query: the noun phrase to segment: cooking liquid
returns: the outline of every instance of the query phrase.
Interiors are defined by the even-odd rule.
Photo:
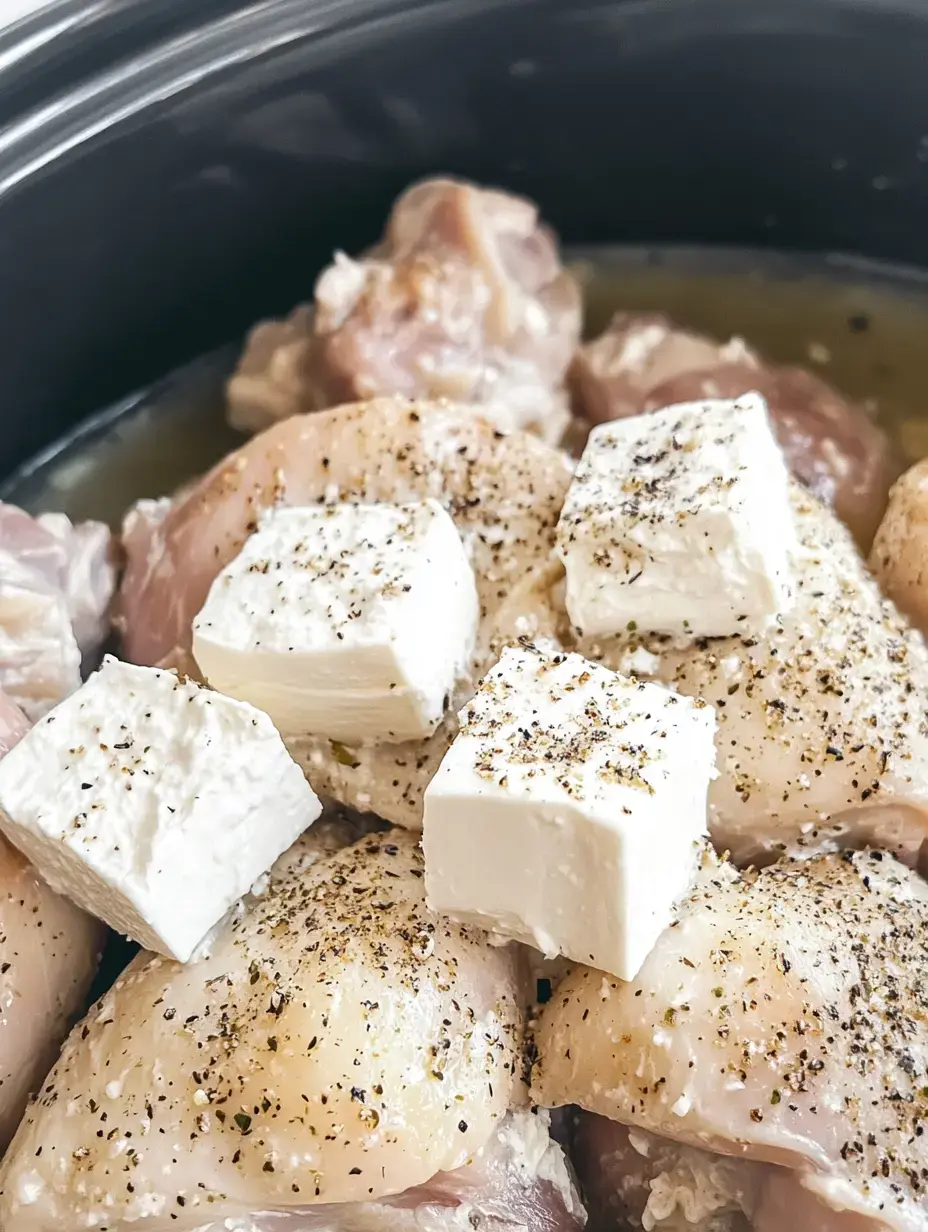
[[[928,408],[924,388],[928,354],[928,273],[842,259],[749,252],[634,248],[573,249],[568,254],[584,284],[587,309],[586,333],[595,336],[616,309],[663,311],[680,324],[726,339],[737,334],[771,360],[802,365],[815,371],[855,401],[862,403],[891,432],[903,460],[910,463],[928,454]],[[74,518],[103,518],[117,526],[126,507],[138,497],[165,495],[206,469],[242,440],[224,422],[222,385],[236,352],[229,350],[202,360],[165,381],[154,398],[111,421],[106,429],[73,441],[58,453],[0,485],[0,495],[33,511],[62,510]]]

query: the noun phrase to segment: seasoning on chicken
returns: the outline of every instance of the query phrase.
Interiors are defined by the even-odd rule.
[[[792,496],[801,548],[796,558],[797,604],[763,637],[704,639],[681,649],[663,639],[628,634],[619,645],[578,645],[580,652],[625,672],[633,667],[715,706],[718,724],[717,762],[719,777],[710,788],[710,832],[718,850],[729,850],[736,862],[768,861],[784,852],[805,853],[871,843],[890,848],[911,864],[928,832],[928,722],[919,698],[928,693],[928,653],[924,642],[881,594],[846,532],[832,512],[796,485]]]
[[[928,1219],[928,1141],[922,1132],[927,1113],[928,1035],[923,1027],[928,1013],[928,885],[884,852],[871,851],[779,863],[755,874],[738,876],[729,866],[708,864],[674,924],[665,932],[634,982],[625,984],[588,968],[576,968],[541,1013],[533,1097],[544,1105],[578,1104],[586,1109],[682,1143],[791,1169],[797,1202],[796,1227],[811,1232],[822,1226],[808,1216],[809,1206],[854,1214],[848,1228],[913,1232]],[[779,1178],[766,1200],[788,1209]],[[775,1223],[755,1214],[755,1228],[770,1229]]]
[[[74,525],[62,514],[44,514],[34,518],[12,505],[0,502],[0,686],[34,721],[79,686],[82,656],[92,660],[107,635],[109,608],[116,582],[109,529],[100,523],[88,522]]]
[[[870,566],[884,591],[924,634],[928,631],[928,459],[924,459],[908,470],[891,489],[888,507],[876,535],[869,560]]]
[[[0,838],[0,1152],[5,1148],[20,1121],[28,1096],[34,1092],[54,1060],[59,1044],[82,1006],[97,966],[104,928],[48,888],[17,851]],[[0,692],[0,757],[11,749],[27,731],[30,725],[20,709]]]
[[[889,486],[898,472],[888,438],[861,409],[850,403],[822,379],[802,369],[768,364],[738,337],[724,343],[680,329],[661,315],[618,313],[602,336],[578,349],[570,374],[577,411],[596,423],[694,400],[735,398],[754,390],[767,400],[773,426],[793,473],[819,498],[833,507],[861,544],[869,546],[884,509]]]
[[[317,281],[313,306],[301,305],[286,320],[261,323],[252,333],[228,389],[231,422],[239,428],[256,431],[283,417],[392,393],[422,399],[447,398],[460,403],[480,404],[501,428],[527,428],[553,442],[559,439],[568,419],[564,376],[580,334],[581,309],[578,285],[561,264],[554,235],[539,221],[536,205],[516,196],[452,180],[434,178],[410,187],[395,203],[381,244],[356,260],[339,253]]]
[[[0,1225],[23,1232],[122,1231],[139,1219],[154,1229],[197,1229],[266,1212],[299,1214],[298,1227],[312,1226],[314,1207],[332,1218],[330,1203],[373,1203],[424,1185],[423,1202],[435,1173],[450,1173],[476,1159],[475,1174],[490,1163],[480,1158],[520,1095],[524,992],[515,954],[489,945],[483,934],[442,920],[425,908],[421,856],[415,836],[396,831],[373,835],[313,862],[313,835],[303,839],[311,858],[301,861],[299,847],[273,872],[268,889],[216,936],[208,956],[185,967],[143,954],[73,1033],[7,1157],[0,1180]],[[562,1213],[572,1194],[536,1191],[535,1199],[554,1210],[553,1227],[576,1222]],[[456,1206],[448,1178],[437,1180],[434,1202]]]

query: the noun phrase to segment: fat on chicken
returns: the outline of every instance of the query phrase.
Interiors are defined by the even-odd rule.
[[[108,632],[108,613],[116,582],[110,530],[103,524],[92,522],[73,524],[65,515],[50,513],[34,518],[15,506],[0,502],[0,687],[35,721],[80,685],[82,659],[92,660]]]
[[[559,569],[553,552],[554,528],[571,476],[570,462],[563,453],[524,433],[505,434],[467,407],[381,399],[294,418],[269,428],[219,465],[181,502],[137,507],[126,523],[124,542],[127,558],[119,614],[127,657],[142,664],[187,661],[193,621],[217,573],[240,549],[262,511],[276,504],[293,505],[339,500],[402,502],[434,497],[450,511],[471,558],[482,607],[475,674],[494,660],[501,644],[522,634],[534,634],[553,625],[550,590]],[[402,745],[370,745],[349,749],[312,739],[289,742],[292,754],[309,769],[316,790],[401,824],[420,825],[422,791],[454,734],[451,716],[430,739]]]
[[[395,203],[380,245],[356,260],[340,253],[317,281],[313,305],[299,305],[286,320],[265,322],[254,328],[228,388],[230,419],[236,427],[256,431],[283,417],[362,399],[393,394],[425,399],[446,398],[477,405],[502,428],[527,428],[553,442],[560,438],[569,416],[564,377],[580,334],[581,304],[577,282],[561,265],[555,236],[539,220],[536,205],[519,197],[449,179],[430,179],[408,188]]]
[[[0,1153],[6,1148],[20,1120],[29,1095],[37,1089],[56,1056],[59,1045],[82,1008],[96,970],[105,929],[47,887],[19,852],[0,838]],[[0,692],[0,757],[27,732],[30,724],[20,709]]]
[[[709,859],[675,920],[658,941],[636,979],[629,984],[585,967],[575,968],[541,1012],[532,1095],[543,1106],[579,1105],[586,1110],[687,1146],[773,1167],[769,1174],[726,1181],[746,1196],[752,1227],[762,1232],[789,1227],[796,1232],[917,1232],[928,1221],[928,1145],[923,1130],[928,1113],[928,983],[928,884],[887,853],[874,850],[784,861],[748,875]],[[595,1162],[588,1157],[580,1166],[585,1175]]]
[[[210,1223],[196,1232],[333,1232],[471,1232],[476,1226],[489,1232],[578,1232],[586,1223],[586,1214],[563,1149],[549,1136],[549,1116],[545,1111],[522,1108],[509,1112],[494,1131],[488,1143],[459,1168],[435,1176],[401,1194],[370,1201],[320,1205],[286,1213],[261,1213],[254,1217]]]
[[[152,1232],[246,1225],[272,1231],[333,1225],[332,1204],[363,1204],[362,1222],[378,1204],[480,1209],[481,1194],[504,1223],[508,1189],[521,1187],[523,1210],[538,1209],[528,1228],[573,1227],[582,1217],[559,1155],[516,1123],[497,1141],[511,1108],[524,1100],[522,1052],[526,989],[517,953],[490,945],[483,933],[445,921],[425,908],[422,858],[415,835],[402,831],[371,834],[342,850],[318,856],[318,824],[271,874],[268,887],[214,936],[207,956],[185,966],[147,955],[140,956],[74,1032],[20,1130],[0,1173],[0,1225],[24,1232],[124,1232],[140,1221]]]
[[[928,651],[922,638],[881,593],[846,531],[832,512],[796,484],[792,501],[801,546],[796,564],[797,602],[764,637],[704,639],[679,649],[665,639],[630,636],[615,645],[580,643],[580,650],[612,667],[653,676],[688,695],[702,697],[717,709],[717,778],[710,788],[710,832],[717,849],[729,851],[737,863],[766,862],[781,855],[872,844],[888,848],[912,864],[928,831],[928,718],[921,700],[928,692]]]
[[[615,1232],[642,1229],[646,1232],[883,1232],[886,1226],[879,1216],[838,1209],[804,1187],[802,1172],[776,1165],[704,1150],[579,1110],[576,1114],[571,1153],[588,1207],[590,1232]]]
[[[737,337],[725,343],[678,327],[660,314],[618,313],[601,336],[579,348],[569,374],[578,412],[595,424],[679,403],[714,398],[734,398],[755,389],[766,398],[775,432],[793,472],[816,496],[832,506],[864,547],[869,546],[886,504],[887,492],[899,470],[888,438],[865,413],[819,377],[801,368],[772,365]]]
[[[649,1232],[750,1232],[749,1214],[753,1209],[761,1178],[771,1166],[709,1152],[627,1126],[599,1115],[578,1110],[573,1117],[570,1150],[587,1207],[591,1232],[614,1232],[641,1228]]]

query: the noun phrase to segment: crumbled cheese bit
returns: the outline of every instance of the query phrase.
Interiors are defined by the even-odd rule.
[[[550,956],[560,954],[629,979],[635,975],[694,875],[706,825],[706,796],[714,765],[714,709],[656,686],[617,675],[576,655],[548,655],[527,642],[505,651],[460,716],[461,730],[425,793],[424,836],[427,900],[436,910],[537,947]]]
[[[454,685],[470,668],[479,616],[475,578],[453,520],[435,500],[414,504],[348,504],[278,509],[266,516],[235,559],[217,577],[193,626],[193,654],[211,686],[263,708],[287,737],[312,733],[338,741],[403,741],[429,735],[441,721]]]
[[[167,670],[132,666],[107,657],[100,671],[38,723],[0,763],[0,830],[29,857],[51,887],[150,949],[185,962],[211,928],[317,817],[322,807],[267,716],[249,705],[221,696]]]
[[[633,629],[689,638],[760,633],[792,606],[795,588],[790,556],[796,549],[796,535],[789,499],[789,478],[784,458],[771,429],[763,399],[755,393],[737,400],[681,404],[661,411],[602,424],[592,432],[567,497],[558,526],[558,551],[567,569],[566,604],[571,620],[586,636],[607,636]]]

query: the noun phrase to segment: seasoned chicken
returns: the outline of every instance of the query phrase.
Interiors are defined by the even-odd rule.
[[[433,497],[449,508],[474,566],[482,610],[475,673],[494,659],[500,644],[520,634],[535,634],[553,624],[549,587],[559,571],[553,553],[554,526],[572,473],[566,456],[526,434],[505,435],[467,408],[384,399],[293,419],[267,430],[221,464],[183,501],[169,510],[145,508],[131,515],[125,541],[128,563],[123,585],[121,619],[127,656],[151,665],[190,648],[191,624],[217,572],[237,553],[261,510],[272,505],[344,500],[401,502]],[[308,767],[315,789],[402,824],[420,825],[422,790],[454,735],[451,717],[427,740],[397,745],[371,745],[348,749],[315,739],[289,741],[293,755]]]
[[[532,1096],[544,1106],[576,1105],[687,1145],[793,1169],[798,1211],[824,1205],[861,1216],[836,1226],[916,1232],[928,1221],[928,1147],[921,1131],[928,1112],[928,983],[928,885],[884,852],[869,851],[781,862],[752,875],[739,875],[729,866],[708,862],[674,924],[663,934],[634,982],[626,984],[587,968],[577,968],[560,986],[540,1017]],[[779,1179],[766,1199],[772,1206],[784,1197]],[[774,1226],[771,1216],[755,1224],[765,1232]],[[816,1232],[820,1225],[805,1219],[800,1227]]]
[[[618,313],[602,336],[579,349],[570,372],[577,409],[594,423],[703,398],[733,398],[755,389],[766,398],[775,431],[793,472],[815,495],[831,506],[865,547],[870,543],[884,509],[889,486],[898,471],[888,439],[866,414],[818,377],[800,368],[771,365],[736,337],[725,344],[678,328],[661,315]]]
[[[5,1149],[20,1120],[28,1096],[39,1086],[72,1022],[82,1008],[96,969],[105,930],[67,901],[54,893],[41,881],[21,854],[0,838],[0,1152]],[[0,757],[27,732],[29,724],[21,710],[4,695],[0,693]]]
[[[9,1152],[0,1179],[0,1226],[21,1232],[122,1231],[141,1218],[149,1232],[179,1232],[251,1217],[261,1226],[263,1213],[301,1213],[327,1203],[373,1202],[425,1184],[437,1173],[454,1172],[488,1145],[520,1093],[524,988],[515,953],[490,946],[483,934],[446,922],[425,908],[421,856],[415,835],[397,831],[373,835],[305,866],[297,849],[276,868],[267,890],[214,936],[207,956],[186,966],[141,955],[72,1035]]]
[[[923,633],[928,632],[928,459],[924,459],[908,470],[891,489],[888,507],[876,535],[870,557],[870,565],[884,591]]]
[[[717,777],[710,789],[710,832],[717,847],[740,863],[769,860],[785,851],[795,853],[871,843],[890,848],[912,864],[928,831],[928,720],[919,698],[928,693],[928,651],[923,640],[881,595],[847,533],[830,511],[796,485],[793,502],[800,540],[796,606],[763,638],[710,638],[676,650],[663,639],[632,636],[616,646],[581,644],[580,649],[614,667],[654,676],[690,696],[700,696],[717,708]]]
[[[381,244],[357,260],[340,253],[317,281],[313,306],[301,305],[286,320],[262,323],[253,331],[228,389],[231,422],[242,429],[258,430],[286,416],[391,393],[423,399],[444,398],[477,405],[502,428],[527,428],[555,443],[568,420],[564,376],[580,334],[581,306],[578,285],[561,264],[554,235],[539,220],[536,206],[523,198],[452,180],[434,178],[412,186],[395,203]]]
[[[35,519],[13,505],[0,503],[0,686],[34,721],[79,686],[82,655],[92,659],[104,640],[108,627],[108,611],[115,585],[110,532],[104,525],[91,522],[74,525],[62,514],[44,514]]]

